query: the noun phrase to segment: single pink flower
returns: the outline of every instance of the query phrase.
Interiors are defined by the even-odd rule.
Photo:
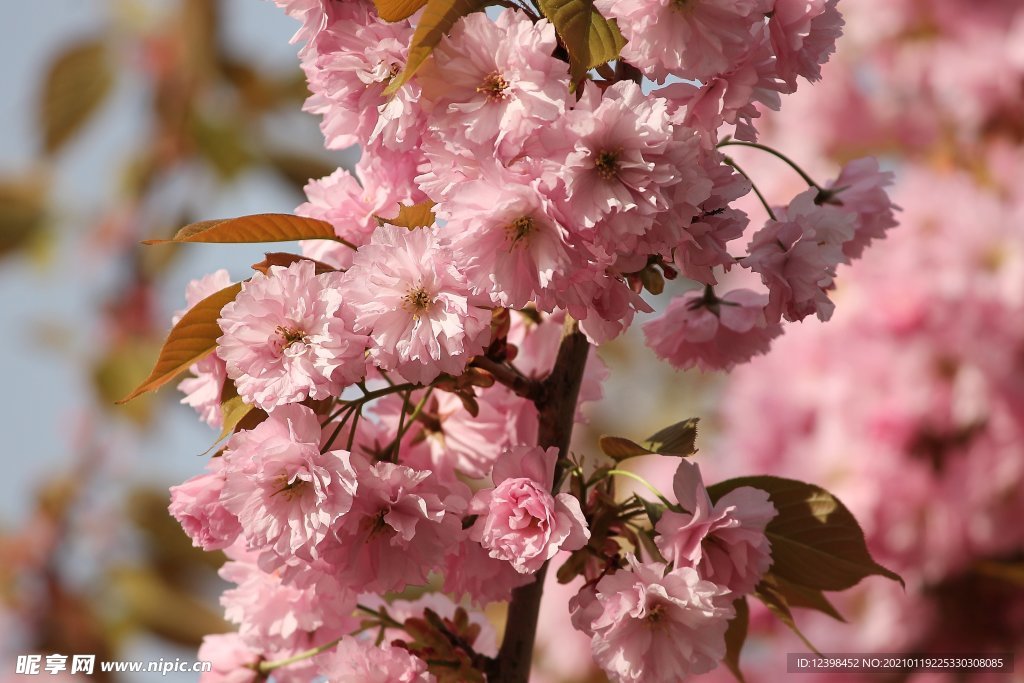
[[[238,516],[248,548],[258,551],[268,551],[285,561],[294,555],[307,559],[318,557],[317,546],[328,534],[333,523],[351,508],[356,490],[356,475],[348,452],[340,450],[321,453],[321,426],[315,413],[305,406],[294,404],[275,409],[266,420],[251,430],[239,432],[232,437],[224,454],[224,473],[226,479],[221,497],[224,507]]]
[[[578,500],[569,493],[550,494],[558,452],[556,448],[543,450],[535,446],[516,446],[505,452],[495,464],[492,476],[495,487],[477,492],[471,503],[470,512],[480,516],[470,531],[470,536],[488,550],[491,557],[508,561],[520,573],[535,573],[560,550],[576,550],[584,546],[591,535]]]
[[[562,114],[569,91],[567,64],[552,55],[557,46],[555,30],[546,19],[535,23],[521,11],[504,8],[494,20],[482,13],[473,13],[460,19],[432,53],[431,59],[418,74],[417,79],[422,86],[424,106],[432,111],[428,124],[446,137],[464,138],[470,143],[502,148],[504,159],[517,153],[523,141],[537,128],[551,123]]]
[[[225,483],[224,458],[214,458],[209,461],[206,474],[196,476],[179,485],[170,487],[171,502],[169,508],[170,513],[181,525],[186,534],[192,539],[193,545],[207,551],[223,549],[233,544],[242,530],[237,517],[225,508],[220,498]]]
[[[220,577],[236,585],[222,593],[221,604],[225,610],[225,619],[239,626],[239,634],[245,644],[263,652],[296,651],[310,647],[312,641],[325,642],[350,630],[358,625],[358,619],[353,616],[357,594],[337,589],[336,583],[330,587],[334,590],[321,590],[313,583],[299,587],[284,582],[279,572],[268,573],[262,570],[251,556],[226,562],[219,572]]]
[[[325,546],[324,557],[347,584],[361,591],[386,592],[425,582],[430,571],[440,566],[448,549],[458,542],[461,534],[461,516],[466,502],[449,496],[446,490],[438,486],[432,473],[386,462],[368,464],[361,462],[358,466],[358,493],[349,512],[339,519],[332,531],[332,541]]]
[[[661,358],[668,361],[677,369],[696,367],[702,370],[727,370],[756,356],[767,352],[773,339],[782,333],[781,325],[766,323],[764,311],[769,297],[744,289],[731,291],[720,297],[711,296],[694,291],[673,299],[662,316],[643,324],[646,344]]]
[[[217,355],[226,362],[227,375],[236,381],[238,392],[246,401],[266,410],[307,398],[322,399],[339,394],[341,389],[365,377],[364,353],[367,338],[351,331],[347,306],[339,290],[341,274],[334,272],[316,275],[313,263],[302,259],[286,267],[272,266],[268,275],[256,273],[234,300],[223,308],[218,322],[224,334],[217,340]]]
[[[392,99],[384,95],[385,88],[404,67],[413,28],[409,21],[385,22],[377,16],[371,2],[358,1],[332,3],[335,9],[325,27],[317,33],[316,40],[301,52],[302,64],[312,94],[306,102],[304,110],[324,116],[321,126],[328,148],[339,149],[376,140],[390,149],[409,150],[418,144],[423,115],[418,106],[419,88],[415,83],[406,84]]]
[[[651,80],[662,81],[670,74],[688,80],[706,81],[719,74],[730,70],[749,48],[753,35],[761,30],[766,16],[772,9],[772,2],[768,0],[600,0],[595,4],[605,16],[616,19],[623,34],[628,41],[622,52],[622,58],[639,67]]]
[[[473,287],[502,307],[523,308],[551,286],[555,278],[568,272],[571,267],[567,231],[558,212],[539,179],[531,179],[530,174],[513,173],[505,168],[488,166],[480,179],[462,183],[452,192],[439,215],[447,220],[443,232],[449,239],[453,252]]]
[[[770,220],[753,237],[748,247],[748,255],[740,263],[758,274],[769,290],[769,301],[765,314],[769,323],[777,322],[782,317],[790,321],[798,321],[813,313],[824,322],[831,317],[834,306],[827,293],[833,288],[836,265],[849,261],[843,251],[843,245],[854,238],[858,216],[832,206],[816,204],[817,190],[812,188],[797,196],[788,207],[775,209],[777,220]]]
[[[893,180],[893,172],[880,172],[877,160],[872,157],[866,157],[849,162],[842,169],[838,178],[826,186],[828,197],[824,202],[854,215],[857,220],[854,236],[842,244],[844,254],[850,259],[859,258],[867,246],[874,240],[883,238],[889,229],[898,225],[893,212],[900,208],[895,206],[885,189]]]
[[[838,0],[775,0],[768,24],[772,47],[776,60],[776,72],[795,90],[797,75],[813,82],[821,79],[821,67],[835,50],[836,41],[842,33],[843,20],[837,8]]]
[[[684,512],[665,511],[655,528],[658,535],[655,541],[663,556],[677,567],[695,567],[701,578],[727,588],[737,597],[751,592],[772,563],[770,542],[765,534],[765,526],[778,514],[766,491],[751,487],[739,487],[722,496],[717,503],[712,503],[705,487],[697,464],[683,458],[673,480],[673,489]]]
[[[472,292],[464,276],[457,268],[449,248],[442,244],[436,231],[428,228],[413,230],[384,225],[374,233],[372,241],[359,249],[353,259],[353,266],[343,275],[342,294],[353,312],[355,330],[369,335],[371,342],[370,355],[378,366],[386,370],[395,370],[408,380],[426,384],[443,372],[460,375],[471,356],[481,353],[489,339],[491,313]]]
[[[568,198],[566,212],[586,228],[592,228],[613,210],[623,216],[615,226],[603,226],[621,232],[638,234],[651,224],[651,215],[669,208],[662,189],[679,181],[670,164],[658,163],[671,140],[672,128],[666,99],[644,95],[637,84],[626,81],[617,83],[603,91],[591,82],[586,83],[582,97],[566,118],[566,130],[553,132],[564,136],[573,145],[564,162],[564,174]]]
[[[671,570],[661,563],[641,564],[631,557],[629,566],[601,579],[591,597],[577,602],[580,620],[593,616],[587,630],[593,634],[592,649],[595,660],[614,683],[673,683],[713,670],[725,655],[726,647],[724,636],[728,621],[734,614],[727,589],[700,578],[695,570],[689,567],[678,567]]]

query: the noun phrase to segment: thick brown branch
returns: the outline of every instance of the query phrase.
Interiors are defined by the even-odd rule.
[[[567,458],[582,377],[590,345],[573,320],[568,319],[553,370],[541,385],[539,395],[533,400],[539,411],[539,430],[538,445],[543,448],[556,447],[559,452],[559,462]],[[527,683],[530,671],[539,611],[547,565],[537,573],[535,582],[513,590],[504,636],[495,667],[489,679],[497,683]]]
[[[514,367],[504,363],[497,362],[485,356],[478,356],[473,360],[472,365],[486,371],[492,375],[498,383],[502,384],[509,388],[517,395],[535,401],[539,398],[542,385],[539,381],[527,377]]]

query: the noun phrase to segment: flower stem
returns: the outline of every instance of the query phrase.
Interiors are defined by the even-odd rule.
[[[730,157],[726,156],[724,159],[725,163],[733,168],[742,176],[750,182],[752,189],[766,210],[772,221],[777,221],[777,217],[764,196],[747,173],[742,170]]]
[[[302,652],[296,654],[290,657],[279,660],[259,663],[258,668],[259,673],[264,674],[268,673],[274,670],[303,660],[308,659],[334,648],[342,641],[343,637],[336,639]]]
[[[606,473],[611,476],[622,476],[636,481],[644,486],[649,490],[664,504],[671,509],[677,507],[667,499],[660,491],[644,478],[631,471],[618,469],[612,469]]]
[[[806,183],[820,192],[824,192],[823,188],[816,183],[802,168],[786,155],[772,148],[762,144],[751,142],[739,141],[730,139],[719,143],[717,147],[734,146],[740,146],[754,148],[768,153],[778,158],[791,167],[796,172],[797,172]]]

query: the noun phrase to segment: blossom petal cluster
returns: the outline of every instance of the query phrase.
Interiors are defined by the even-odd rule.
[[[598,346],[623,334],[640,316],[661,311],[643,325],[647,345],[676,368],[729,369],[766,352],[786,323],[831,316],[837,266],[849,263],[894,225],[887,174],[870,160],[852,161],[832,182],[813,183],[781,207],[762,202],[767,222],[751,229],[752,210],[736,203],[756,189],[727,146],[756,139],[759,108],[773,108],[803,80],[817,80],[843,24],[834,0],[597,0],[594,5],[627,39],[620,57],[581,77],[559,21],[517,6],[465,13],[436,35],[425,57],[418,22],[432,10],[387,22],[371,0],[274,0],[302,25],[295,37],[310,93],[304,109],[320,117],[326,148],[360,148],[358,163],[309,182],[297,213],[335,238],[303,241],[301,255],[261,265],[217,316],[216,350],[195,364],[181,389],[204,421],[222,427],[226,443],[200,475],[172,488],[170,510],[197,547],[225,552],[223,607],[238,634],[205,642],[217,671],[206,680],[246,682],[273,669],[273,679],[429,683],[493,666],[478,610],[536,581],[559,556],[586,581],[572,602],[573,623],[591,638],[592,657],[613,681],[667,683],[712,670],[725,656],[724,636],[736,600],[754,591],[772,563],[766,528],[776,512],[766,492],[743,486],[712,502],[696,465],[682,461],[673,486],[678,500],[642,531],[654,543],[641,551],[609,484],[620,472],[592,465],[568,449],[570,425],[588,420],[580,406],[601,399],[608,370],[596,353],[565,360],[574,339]],[[191,285],[188,306],[230,284],[224,271]],[[399,608],[407,592],[439,587],[450,597],[441,610],[427,598]],[[744,271],[761,284],[734,288],[728,281]]]

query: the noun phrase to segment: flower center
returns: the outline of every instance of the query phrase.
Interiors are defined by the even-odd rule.
[[[665,605],[663,603],[659,602],[653,605],[648,607],[645,618],[648,625],[653,628],[656,628],[663,624],[667,617]]]
[[[278,486],[276,490],[271,494],[272,496],[281,495],[288,501],[292,501],[301,495],[309,482],[299,477],[291,478],[287,473],[283,473],[276,478]]]
[[[501,74],[495,71],[486,76],[480,86],[476,87],[476,92],[484,94],[488,101],[499,101],[505,99],[507,95],[506,91],[508,87],[508,83]]]
[[[603,150],[597,154],[595,161],[595,167],[600,177],[606,180],[610,180],[616,177],[618,173],[619,167],[618,159],[619,151]]]
[[[417,318],[427,310],[432,302],[430,296],[423,287],[418,287],[409,291],[405,296],[403,300],[405,309],[413,314],[413,318]]]
[[[379,82],[385,85],[390,84],[393,79],[402,71],[402,66],[396,62],[392,62],[388,68],[387,74]],[[384,65],[383,61],[379,64]]]
[[[305,332],[295,327],[277,326],[276,331],[284,342],[284,347],[289,347],[295,343],[308,343],[308,339]]]
[[[388,509],[382,507],[375,515],[364,517],[360,524],[362,530],[366,535],[368,540],[375,538],[384,534],[389,530],[389,526],[386,521],[385,518],[389,511]]]
[[[522,216],[508,224],[505,229],[513,248],[524,241],[528,241],[528,237],[534,232],[535,228],[534,219],[530,216]]]
[[[692,8],[693,0],[673,0],[673,6],[675,10],[680,12],[684,12]]]

